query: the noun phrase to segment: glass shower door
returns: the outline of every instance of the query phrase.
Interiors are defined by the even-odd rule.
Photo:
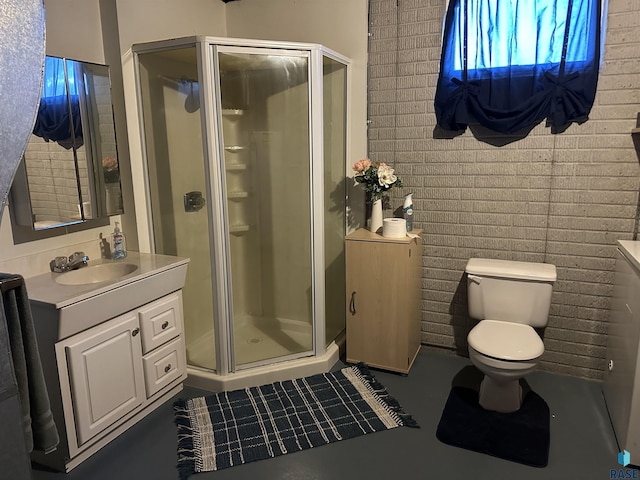
[[[302,52],[241,47],[217,47],[217,65],[219,76],[221,124],[220,147],[222,155],[226,189],[224,193],[227,213],[232,305],[230,350],[235,368],[312,354],[314,347],[312,301],[310,116],[309,52]]]
[[[346,125],[347,65],[324,54],[322,58],[323,90],[323,113],[324,223],[325,305],[325,345],[330,343],[345,329],[346,300],[345,296],[346,286],[344,240],[346,229],[344,201],[347,195],[345,174],[346,154]]]
[[[188,365],[209,370],[216,370],[216,355],[214,331],[214,307],[212,293],[209,217],[210,199],[205,198],[207,190],[202,139],[202,120],[199,96],[197,50],[195,46],[138,54],[141,98],[144,129],[144,136],[149,182],[149,192],[155,253],[187,257],[191,259],[187,272],[186,282],[182,292]]]

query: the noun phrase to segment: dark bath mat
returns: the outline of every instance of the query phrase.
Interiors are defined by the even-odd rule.
[[[485,410],[478,404],[478,391],[460,387],[453,387],[446,402],[436,434],[437,438],[444,443],[535,467],[545,467],[548,462],[550,439],[550,415],[548,406],[544,400],[532,390],[527,393],[520,409],[512,413],[503,413]]]

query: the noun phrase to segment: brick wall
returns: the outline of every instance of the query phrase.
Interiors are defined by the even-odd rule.
[[[435,116],[433,102],[437,80],[445,0],[370,0],[369,93],[369,157],[394,165],[406,187],[394,194],[393,204],[399,206],[402,193],[414,192],[415,225],[425,231],[422,286],[422,342],[428,345],[450,348],[466,354],[466,335],[473,324],[466,314],[466,287],[463,273],[467,259],[473,256],[554,263],[558,270],[548,327],[544,330],[545,352],[540,364],[542,369],[589,378],[601,378],[605,362],[607,324],[615,261],[615,240],[633,238],[638,199],[639,177],[638,157],[631,134],[640,106],[640,3],[635,0],[609,0],[607,32],[603,63],[596,100],[588,122],[555,136],[541,124],[525,138],[498,147],[477,139],[471,132],[452,139],[434,139]]]
[[[35,222],[66,222],[77,220],[79,215],[78,202],[79,204],[73,149],[66,149],[55,142],[47,142],[35,135],[31,135],[24,154],[32,206],[32,213]],[[84,145],[77,150],[78,163],[84,198],[88,198],[87,171],[86,151]]]

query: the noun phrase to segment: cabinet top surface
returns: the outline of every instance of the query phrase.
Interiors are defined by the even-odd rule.
[[[624,256],[628,259],[630,263],[634,265],[636,269],[640,270],[640,241],[624,240],[618,240],[617,242],[620,250]]]
[[[407,236],[403,238],[388,238],[384,237],[380,234],[374,233],[365,228],[360,228],[347,236],[345,240],[366,241],[381,242],[396,243],[407,244],[411,242],[414,238]],[[421,237],[422,233],[422,229],[413,229],[409,234],[414,235]]]
[[[88,283],[77,285],[65,285],[57,283],[55,279],[66,273],[55,273],[51,272],[32,277],[25,278],[29,300],[52,305],[59,309],[128,284],[169,270],[188,263],[190,259],[181,257],[133,252],[129,252],[125,260],[108,260],[102,259],[89,261],[89,266],[98,265],[106,263],[123,263],[134,264],[137,268],[131,273],[114,280],[109,280],[97,283]]]

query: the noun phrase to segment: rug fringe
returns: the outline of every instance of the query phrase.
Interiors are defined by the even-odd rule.
[[[410,414],[405,413],[401,405],[394,397],[389,394],[384,386],[375,379],[368,366],[363,361],[351,367],[362,377],[369,389],[381,399],[385,407],[398,418],[400,425],[413,428],[420,428],[420,427]]]
[[[174,402],[173,408],[175,415],[174,421],[177,427],[178,444],[177,449],[178,458],[177,463],[177,469],[179,474],[180,480],[185,480],[191,475],[195,473],[195,458],[193,440],[193,432],[187,406],[187,400],[180,399]]]

